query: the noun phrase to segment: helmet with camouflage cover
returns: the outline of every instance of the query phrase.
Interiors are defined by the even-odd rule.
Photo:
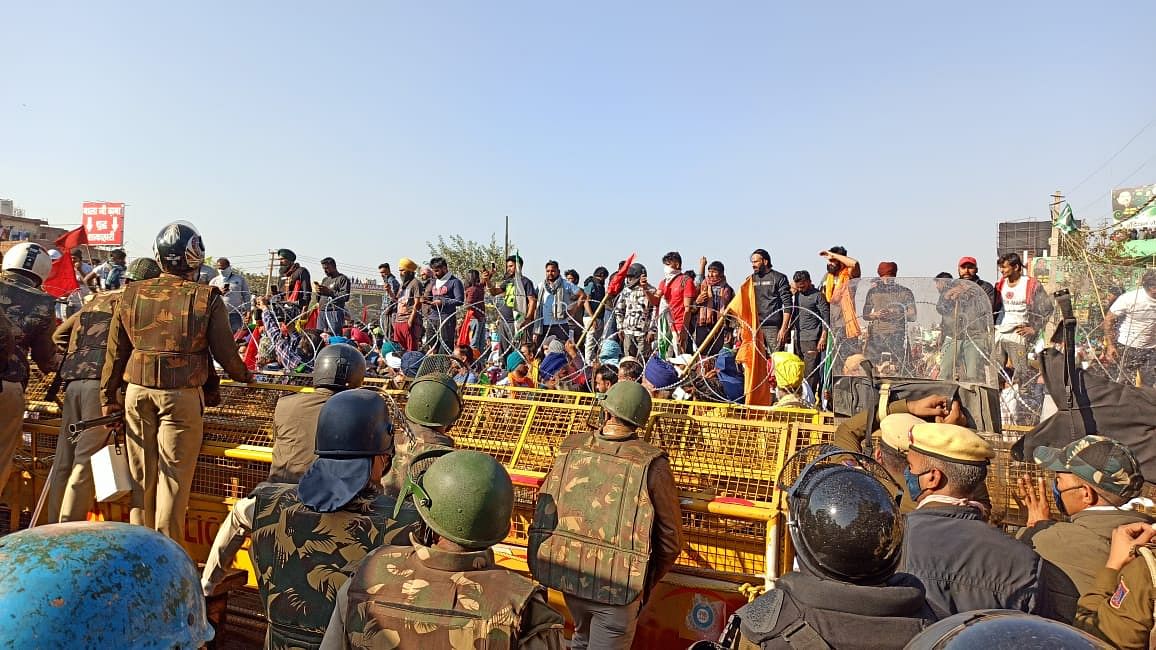
[[[351,345],[342,343],[335,343],[322,348],[315,357],[312,383],[316,387],[323,387],[335,390],[342,390],[348,388],[357,388],[362,386],[366,370],[366,361],[364,356],[358,349]]]
[[[1100,435],[1086,435],[1061,448],[1039,446],[1034,451],[1034,461],[1046,469],[1061,473],[1071,473],[1104,492],[1126,499],[1130,499],[1139,496],[1145,480],[1138,460],[1129,448],[1116,440]]]
[[[652,406],[652,399],[647,390],[639,383],[632,381],[622,381],[613,385],[602,400],[603,407],[606,411],[625,423],[638,427],[644,427],[649,420]]]
[[[139,281],[151,279],[158,277],[161,273],[161,269],[158,263],[154,259],[142,257],[135,259],[128,265],[123,278],[128,281]]]
[[[158,234],[154,243],[155,258],[165,272],[179,275],[183,275],[195,270],[199,270],[205,259],[205,250],[202,238],[195,226],[185,221],[175,221],[165,226]]]
[[[456,450],[446,447],[430,447],[415,456],[409,465],[405,484],[395,510],[399,512],[406,498],[412,495],[415,506],[426,525],[438,535],[469,549],[481,550],[502,541],[509,533],[514,496],[512,482],[505,468],[490,455],[472,450]]]
[[[431,374],[419,378],[410,386],[405,407],[405,415],[407,419],[418,424],[430,427],[448,427],[456,422],[462,411],[462,402],[456,383],[446,374]]]

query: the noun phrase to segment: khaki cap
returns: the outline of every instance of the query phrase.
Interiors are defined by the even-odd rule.
[[[975,432],[965,427],[949,424],[923,422],[912,427],[910,441],[908,448],[912,451],[951,462],[986,466],[995,455],[992,446]]]

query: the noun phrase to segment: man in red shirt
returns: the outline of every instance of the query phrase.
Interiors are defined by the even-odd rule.
[[[660,300],[665,300],[674,334],[675,354],[687,349],[686,339],[687,329],[686,317],[697,292],[694,281],[682,273],[682,258],[678,251],[670,251],[662,259],[665,274],[657,288],[651,295],[651,304],[658,304]],[[642,282],[647,282],[644,275]]]

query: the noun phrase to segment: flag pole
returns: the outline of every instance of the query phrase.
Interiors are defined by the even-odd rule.
[[[595,323],[603,312],[607,302],[610,297],[610,293],[606,292],[602,299],[599,303],[594,313],[589,322],[585,325],[581,334],[577,340],[574,346],[580,346]]]
[[[717,321],[701,344],[697,346],[695,351],[691,358],[685,365],[679,375],[680,379],[690,372],[691,368],[696,364],[701,356],[702,350],[708,348],[721,331],[726,319],[730,312],[730,305],[728,304],[726,308],[720,312]]]

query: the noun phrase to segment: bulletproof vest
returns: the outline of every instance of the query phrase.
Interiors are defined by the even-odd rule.
[[[0,380],[18,383],[26,386],[29,376],[29,362],[30,342],[46,332],[50,334],[56,327],[54,308],[56,299],[37,288],[30,285],[23,278],[4,273],[0,278],[0,311],[6,315],[11,327],[10,337],[11,345],[3,370],[0,374]]]
[[[455,440],[447,434],[405,419],[403,427],[396,427],[393,433],[394,447],[393,461],[389,472],[384,475],[381,482],[383,489],[399,493],[404,486],[406,474],[413,457],[432,446],[455,447]]]
[[[100,379],[106,351],[108,335],[113,314],[121,296],[119,292],[98,293],[78,314],[76,324],[71,335],[68,353],[63,362],[59,372],[62,380],[67,381],[91,379]]]
[[[209,320],[209,307],[218,289],[164,274],[159,278],[132,283],[125,290],[122,299],[122,322],[133,348],[123,377],[130,383],[153,388],[188,388],[202,386],[208,378],[211,362],[207,339]]]
[[[591,432],[580,435],[572,447],[564,448],[561,456],[547,476],[538,496],[534,520],[529,531],[528,563],[532,574],[542,584],[571,595],[607,605],[625,605],[637,599],[646,588],[655,513],[647,485],[649,464],[666,453],[636,438],[620,441],[608,441]]]
[[[385,634],[397,648],[486,648],[492,650],[515,648],[515,635],[521,623],[522,612],[537,589],[531,579],[495,565],[491,551],[460,553],[456,566],[429,566],[421,556],[445,551],[408,546],[380,548],[361,564],[349,584],[345,632],[349,647],[371,649],[383,647],[374,637]],[[469,565],[475,562],[485,568],[471,569]]]
[[[328,513],[314,511],[300,502],[295,485],[265,483],[258,486],[252,494],[256,501],[250,552],[267,618],[266,648],[318,648],[335,606],[336,593],[348,578],[340,569],[359,560],[379,546],[403,541],[419,522],[416,510],[407,507],[402,510],[397,520],[392,519],[396,499],[394,495],[362,493],[339,511]]]

